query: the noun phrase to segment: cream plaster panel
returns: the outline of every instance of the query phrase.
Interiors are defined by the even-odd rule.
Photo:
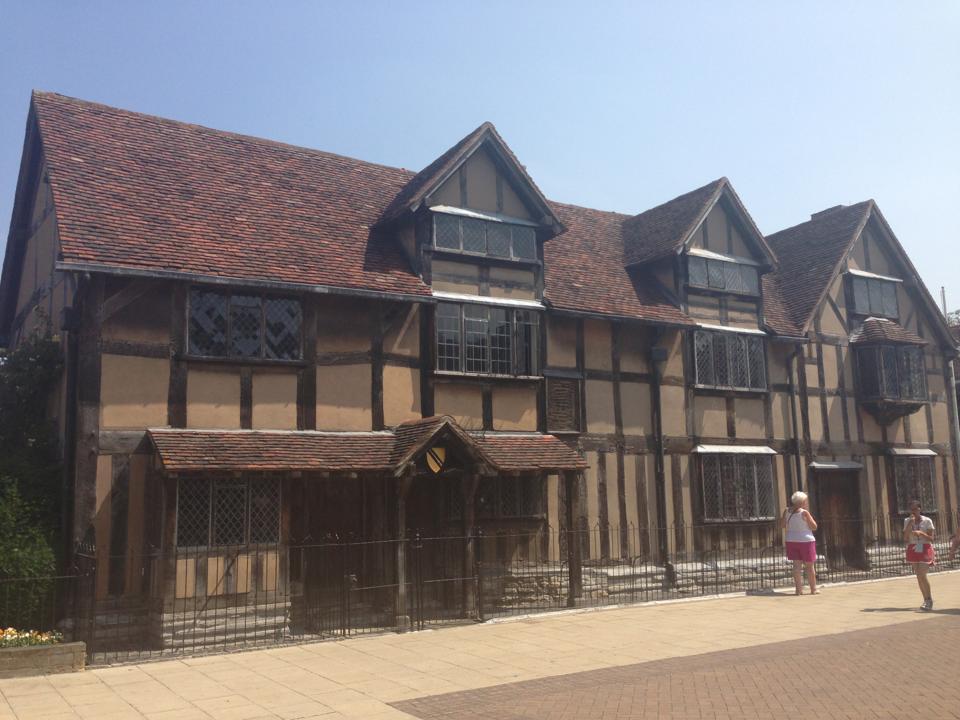
[[[547,317],[547,365],[554,367],[564,367],[571,368],[576,366],[576,323],[573,319],[551,316]]]
[[[109,557],[111,526],[112,470],[112,455],[98,455],[96,459],[95,494],[95,507],[93,521],[97,561],[96,584],[96,592],[98,599],[104,598],[108,595],[110,561]]]
[[[872,414],[863,409],[858,407],[863,428],[864,438],[865,442],[881,442],[883,438],[883,432],[881,427],[874,418]]]
[[[102,333],[104,338],[136,342],[167,344],[170,342],[170,322],[171,314],[170,299],[171,287],[164,286],[137,299],[118,312],[103,324]]]
[[[911,439],[913,443],[926,443],[930,441],[927,428],[926,417],[926,410],[922,408],[906,417],[910,425]]]
[[[664,434],[672,436],[683,436],[687,435],[686,426],[686,417],[684,408],[685,402],[685,388],[674,386],[661,386],[661,402]]]
[[[731,226],[732,254],[741,257],[754,257],[759,260],[763,259],[754,251],[750,247],[736,228],[736,226]]]
[[[443,275],[451,275],[463,280],[477,282],[479,281],[479,266],[473,263],[437,259],[433,261],[431,268],[432,276]]]
[[[831,345],[821,344],[822,359],[824,370],[824,375],[825,387],[828,389],[835,389],[839,387],[839,376],[837,370],[837,348]]]
[[[827,396],[827,415],[831,442],[844,442],[843,412],[843,402],[841,398],[836,396]]]
[[[706,249],[704,241],[704,229],[705,225],[701,224],[694,232],[688,247],[695,248]]]
[[[535,220],[523,202],[514,190],[508,181],[504,178],[502,184],[503,214],[514,218],[530,220]]]
[[[696,435],[704,437],[727,437],[726,403],[724,398],[704,395],[696,395],[694,401],[694,424]]]
[[[804,368],[806,375],[806,380],[808,388],[813,389],[819,388],[818,368],[816,364],[804,364]]]
[[[387,365],[383,369],[383,387],[384,421],[387,426],[395,426],[405,421],[421,418],[420,389],[420,373],[418,369]]]
[[[724,253],[728,252],[727,220],[724,211],[718,204],[712,209],[707,217],[706,222],[709,249],[718,252]]]
[[[489,296],[499,298],[511,299],[534,300],[538,299],[535,290],[531,288],[504,287],[495,285],[491,283],[489,286]]]
[[[720,323],[720,316],[719,299],[711,297],[699,296],[691,294],[688,298],[688,314],[694,318],[711,322],[715,324]]]
[[[756,303],[732,300],[728,303],[728,315],[730,324],[740,327],[746,327],[757,328],[759,325],[759,315]]]
[[[668,349],[668,357],[664,369],[664,376],[669,378],[680,379],[684,379],[683,340],[683,332],[678,330],[665,331],[659,344]]]
[[[433,193],[429,198],[429,205],[444,205],[452,207],[461,207],[460,194],[460,171],[458,170]]]
[[[24,309],[31,296],[38,285],[39,281],[38,263],[36,255],[36,239],[32,238],[27,242],[22,263],[22,268],[17,306],[18,313]]]
[[[584,454],[588,466],[584,473],[586,508],[586,516],[588,527],[595,527],[599,522],[598,463],[598,452],[589,451]],[[598,533],[590,532],[590,557],[597,557],[599,553]]]
[[[810,434],[812,442],[822,442],[824,439],[823,427],[824,429],[820,399],[816,396],[811,396],[807,404],[808,408],[808,416],[810,428]]]
[[[254,373],[252,379],[252,428],[257,429],[297,429],[297,376],[291,373]]]
[[[883,241],[875,234],[869,232],[870,267],[870,271],[878,274],[896,277],[902,277],[902,271],[894,260],[887,248],[887,243]],[[858,242],[862,242],[862,237]]]
[[[945,386],[943,377],[939,374],[935,375],[928,375],[926,376],[928,393],[932,394],[935,393],[941,395],[945,393]]]
[[[584,338],[585,362],[587,369],[612,370],[611,329],[609,322],[594,320],[584,320]]]
[[[793,426],[790,415],[791,411],[790,399],[788,393],[773,393],[772,398],[772,411],[773,433],[774,438],[779,439],[789,439],[793,437]]]
[[[854,369],[855,355],[848,346],[835,348],[841,359],[842,368],[845,386],[848,393],[852,393],[855,389],[854,376]]]
[[[887,426],[887,433],[888,441],[892,443],[906,443],[906,437],[903,418],[899,418]]]
[[[766,437],[764,417],[764,400],[757,398],[737,398],[734,405],[735,413],[735,426],[737,438],[750,438],[761,439]]]
[[[947,404],[942,402],[931,403],[934,433],[934,442],[939,443],[949,443],[951,438],[948,409]]]
[[[464,429],[473,430],[483,429],[482,392],[478,386],[470,385],[460,385],[452,383],[437,383],[435,390],[435,409],[437,415],[451,415]]]
[[[317,428],[324,430],[354,430],[367,431],[372,429],[372,373],[370,364],[357,364],[353,365],[323,366],[317,367]]]
[[[850,437],[852,441],[858,441],[859,437],[857,425],[857,413],[858,409],[856,399],[854,398],[848,397],[846,401],[849,426]]]
[[[537,427],[537,392],[535,388],[525,387],[494,387],[492,394],[493,428],[497,430],[535,431]]]
[[[497,172],[488,154],[482,150],[478,150],[468,159],[461,171],[466,173],[467,195],[468,206],[474,209],[492,212],[498,212],[497,201],[496,182]]]
[[[647,332],[643,327],[632,325],[623,325],[620,337],[620,363],[622,372],[629,372],[644,373],[649,371],[649,366],[647,360],[649,349],[649,341]]]
[[[446,292],[473,295],[480,295],[479,283],[474,283],[467,281],[437,278],[433,278],[431,286],[434,290],[441,292]]]
[[[106,429],[124,428],[139,429],[168,425],[167,409],[169,386],[170,360],[163,359],[103,354],[101,358],[101,426]]]
[[[187,387],[187,426],[191,428],[211,428],[234,429],[240,427],[240,377],[239,372],[190,368],[188,372]]]
[[[621,394],[621,407],[623,427],[623,433],[627,435],[646,435],[650,429],[651,419],[651,400],[649,384],[644,383],[622,382],[620,386]]]
[[[489,290],[491,296],[516,299],[536,299],[535,277],[532,271],[493,267],[489,270]],[[521,285],[524,287],[502,287],[503,282],[513,285]]]
[[[419,357],[421,304],[411,304],[406,311],[397,317],[385,335],[383,348],[386,353],[411,357]]]
[[[335,352],[368,351],[371,347],[371,317],[370,306],[364,302],[348,301],[341,298],[324,298],[318,310],[317,353]]]
[[[847,264],[848,268],[863,270],[865,270],[865,258],[861,241],[857,241],[853,246],[847,258]]]
[[[615,432],[615,423],[613,407],[613,383],[599,380],[586,380],[586,412],[587,432],[594,434],[611,434]]]

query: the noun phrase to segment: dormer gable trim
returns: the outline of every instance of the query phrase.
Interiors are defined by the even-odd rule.
[[[485,122],[412,178],[400,192],[381,217],[377,224],[387,224],[430,204],[430,198],[438,190],[477,152],[483,149],[489,152],[495,164],[531,211],[532,216],[538,219],[538,225],[549,228],[552,236],[562,233],[566,228],[553,211],[550,204],[492,124]]]

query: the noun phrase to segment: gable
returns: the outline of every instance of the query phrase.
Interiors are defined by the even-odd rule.
[[[755,242],[748,242],[740,224],[723,202],[718,202],[709,212],[707,216],[693,232],[686,248],[695,248],[735,257],[749,259],[761,264],[766,264],[770,259],[760,251]]]
[[[426,198],[429,206],[442,205],[498,214],[533,221],[537,219],[512,186],[511,181],[496,164],[491,154],[485,147],[481,147],[453,172],[451,176]]]

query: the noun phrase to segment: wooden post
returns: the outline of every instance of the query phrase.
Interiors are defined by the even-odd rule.
[[[476,579],[477,586],[473,588],[473,584],[466,579],[474,576],[476,556],[476,541],[475,534],[476,516],[475,499],[480,479],[479,474],[473,473],[464,477],[462,481],[463,502],[463,510],[462,517],[464,542],[463,575],[463,610],[466,617],[474,617],[477,610],[477,595],[481,591],[479,575]]]
[[[405,632],[411,629],[407,591],[407,569],[406,508],[406,501],[412,481],[412,476],[407,475],[398,479],[397,488],[397,540],[396,551],[397,573],[397,612],[396,623],[398,632]]]
[[[568,582],[568,588],[567,607],[574,607],[577,599],[582,595],[582,569],[580,537],[577,532],[578,519],[580,514],[577,473],[573,471],[565,471],[563,475],[566,499],[565,518],[567,536]]]

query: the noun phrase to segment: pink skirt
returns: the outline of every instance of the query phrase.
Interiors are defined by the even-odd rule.
[[[816,541],[796,542],[786,541],[786,556],[788,560],[812,563],[816,562]]]
[[[922,552],[917,552],[915,548],[915,544],[911,543],[906,547],[906,561],[909,563],[921,563],[934,564],[935,558],[935,553],[932,544],[924,543]]]

